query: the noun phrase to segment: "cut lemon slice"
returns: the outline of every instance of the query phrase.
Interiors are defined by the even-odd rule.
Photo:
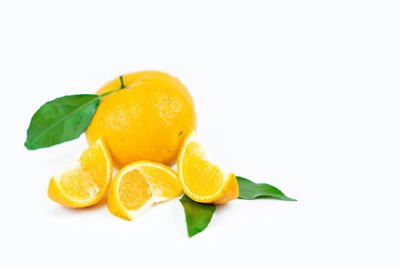
[[[147,210],[155,203],[162,202],[176,197],[182,194],[182,190],[176,172],[170,168],[162,164],[149,161],[138,161],[127,165],[121,169],[111,183],[110,191],[108,197],[108,210],[114,215],[127,220],[132,220]]]
[[[74,162],[61,173],[52,177],[48,189],[48,194],[49,198],[58,203],[67,207],[78,208],[90,206],[98,202],[104,197],[106,193],[112,178],[112,161],[107,148],[103,141],[99,139],[81,154],[80,158]]]
[[[193,200],[197,202],[206,203],[221,204],[226,203],[238,197],[239,190],[236,177],[233,173],[214,161],[207,159],[203,148],[197,139],[194,131],[192,131],[186,138],[180,150],[178,157],[178,175],[185,193]]]

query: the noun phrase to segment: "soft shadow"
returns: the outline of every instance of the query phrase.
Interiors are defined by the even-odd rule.
[[[217,209],[217,211],[223,213],[221,212],[226,212],[228,210],[232,209],[233,205],[234,207],[234,202],[239,200],[236,199],[234,200],[224,204],[220,204],[216,205]]]
[[[62,209],[64,212],[73,213],[78,213],[92,211],[98,210],[104,208],[107,202],[107,196],[105,196],[101,201],[91,206],[82,208],[71,208],[60,205],[59,205],[58,209]]]

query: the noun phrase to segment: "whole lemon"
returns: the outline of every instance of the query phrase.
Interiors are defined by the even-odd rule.
[[[171,165],[175,160],[184,136],[196,127],[196,116],[193,101],[186,87],[176,78],[166,73],[155,71],[144,71],[123,75],[123,80],[126,88],[115,92],[102,98],[101,102],[86,132],[88,143],[92,144],[99,138],[103,138],[107,144],[116,167],[120,168],[128,163],[139,160],[149,160]],[[118,78],[104,85],[96,94],[102,94],[112,91],[121,85],[120,79]]]

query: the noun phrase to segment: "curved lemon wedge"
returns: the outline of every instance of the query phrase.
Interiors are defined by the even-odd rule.
[[[111,213],[116,216],[128,220],[132,220],[150,208],[153,204],[174,198],[182,194],[182,191],[176,172],[170,168],[162,164],[149,161],[137,161],[123,167],[112,181],[108,198],[108,208]]]
[[[48,189],[48,195],[50,199],[62,205],[73,208],[80,208],[92,205],[98,202],[104,197],[106,193],[112,178],[112,171],[113,171],[111,158],[107,148],[103,141],[99,139],[83,152],[78,160],[75,161],[70,165],[61,173],[52,177]]]
[[[186,138],[180,150],[178,157],[178,175],[184,191],[189,197],[195,201],[203,203],[223,204],[237,198],[239,193],[239,189],[235,175],[221,165],[207,158],[203,148],[197,138],[193,130]]]

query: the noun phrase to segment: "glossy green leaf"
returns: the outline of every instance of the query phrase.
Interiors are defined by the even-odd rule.
[[[47,147],[67,141],[77,138],[87,129],[93,117],[100,102],[101,96],[90,94],[83,94],[81,95],[73,95],[61,97],[48,102],[41,106],[32,117],[30,125],[27,132],[27,138],[24,145],[30,150]]]
[[[258,184],[251,181],[245,178],[237,176],[237,180],[239,187],[239,198],[249,200],[253,200],[259,198],[272,198],[289,201],[297,201],[297,200],[290,198],[286,196],[277,188],[271,185],[263,183]]]
[[[212,216],[216,209],[216,206],[212,204],[205,204],[196,202],[191,199],[186,195],[185,194],[180,200],[184,208],[187,226],[187,230],[189,237],[191,237],[203,231],[208,225],[211,220]]]

